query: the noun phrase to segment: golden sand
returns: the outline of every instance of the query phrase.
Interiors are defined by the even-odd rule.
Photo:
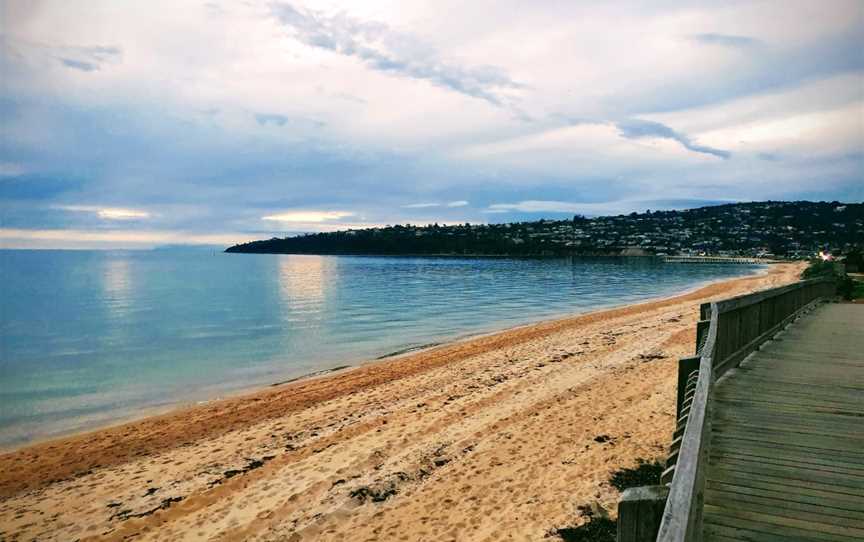
[[[795,281],[802,268],[792,265],[775,265],[764,275],[720,282],[681,296],[522,327],[366,365],[318,378],[298,381],[235,398],[218,401],[88,433],[38,444],[0,456],[0,540],[150,539],[169,540],[365,540],[446,541],[542,540],[551,529],[581,523],[576,507],[595,502],[614,512],[619,494],[607,481],[612,471],[664,456],[673,426],[677,358],[692,354],[699,303]]]

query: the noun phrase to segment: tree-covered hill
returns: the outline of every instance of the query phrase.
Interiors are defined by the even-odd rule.
[[[661,211],[592,218],[576,216],[569,220],[543,220],[508,224],[406,225],[301,235],[296,237],[276,238],[232,246],[226,252],[249,253],[322,254],[429,254],[514,255],[616,254],[627,248],[638,248],[647,253],[660,254],[697,253],[755,255],[768,253],[780,256],[801,256],[822,249],[841,251],[864,245],[864,204],[832,202],[784,202],[769,201],[730,204],[677,211]]]

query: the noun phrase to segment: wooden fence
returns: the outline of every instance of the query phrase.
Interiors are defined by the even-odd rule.
[[[655,539],[659,542],[699,542],[702,537],[702,513],[708,450],[711,432],[712,391],[717,380],[804,311],[816,303],[835,294],[836,286],[832,279],[814,279],[716,302],[703,304],[700,309],[700,321],[697,326],[697,356],[680,360],[677,405],[677,424],[666,469],[661,478],[661,484],[669,486],[662,518],[655,517],[653,524],[643,510],[659,508],[646,501],[641,513],[631,512],[637,507],[630,505],[619,510],[619,542],[641,542]],[[621,501],[632,501],[634,497],[626,492]],[[637,529],[632,528],[634,522],[641,526]]]

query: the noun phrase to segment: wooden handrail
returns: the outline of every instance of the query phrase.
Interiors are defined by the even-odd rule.
[[[657,538],[657,542],[697,542],[702,540],[702,519],[707,459],[710,444],[713,391],[716,382],[726,371],[735,366],[811,305],[836,294],[836,285],[832,279],[816,279],[711,303],[701,308],[701,317],[709,322],[703,345],[697,345],[699,358],[698,373],[694,392],[688,406],[677,405],[683,425],[683,436],[672,453],[664,480],[672,479]],[[681,434],[680,426],[675,435]]]

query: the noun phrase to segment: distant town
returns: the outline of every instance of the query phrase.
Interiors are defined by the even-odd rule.
[[[250,242],[230,247],[227,252],[252,253],[339,254],[498,255],[529,256],[554,255],[695,256],[699,255],[771,258],[808,258],[818,252],[840,254],[864,249],[864,204],[833,202],[789,202],[767,201],[729,204],[677,211],[649,211],[624,215],[588,218],[579,215],[567,220],[546,220],[501,224],[423,225],[402,225],[312,234]]]

